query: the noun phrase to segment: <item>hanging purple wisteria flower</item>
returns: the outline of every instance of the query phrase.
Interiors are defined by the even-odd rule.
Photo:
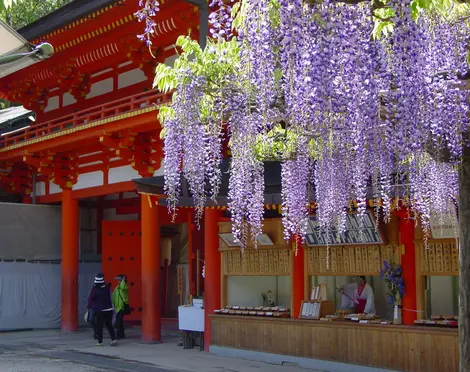
[[[366,200],[373,198],[376,211],[388,219],[395,199],[404,199],[420,218],[425,231],[429,229],[430,215],[452,211],[458,190],[456,169],[462,155],[462,134],[468,130],[467,95],[458,78],[468,67],[466,56],[468,28],[464,23],[453,23],[424,12],[413,14],[411,0],[391,0],[388,5],[393,11],[394,31],[378,40],[373,38],[375,20],[369,3],[351,4],[330,0],[315,2],[296,0],[245,0],[237,39],[233,37],[231,3],[214,0],[209,4],[217,10],[210,17],[213,36],[220,43],[211,48],[225,51],[215,63],[223,63],[234,49],[235,41],[238,49],[237,70],[223,75],[226,64],[212,76],[200,73],[208,66],[201,66],[187,75],[179,73],[178,93],[172,105],[176,114],[165,121],[166,188],[171,206],[176,207],[181,173],[186,178],[197,209],[201,212],[207,197],[207,184],[215,196],[218,192],[222,139],[221,121],[227,125],[231,155],[229,202],[235,236],[246,246],[248,231],[254,236],[261,232],[264,202],[264,160],[263,151],[271,145],[279,145],[275,153],[282,166],[282,200],[285,237],[304,235],[308,214],[307,205],[311,200],[309,190],[313,189],[318,208],[318,219],[322,227],[344,229],[348,207],[355,200],[359,215],[366,211]],[[207,102],[211,102],[216,115],[207,114]]]
[[[145,22],[144,33],[136,36],[141,40],[145,42],[147,46],[152,46],[152,37],[155,31],[156,24],[154,18],[156,14],[160,9],[160,2],[156,0],[139,0],[139,6],[140,8],[135,14],[139,22]]]

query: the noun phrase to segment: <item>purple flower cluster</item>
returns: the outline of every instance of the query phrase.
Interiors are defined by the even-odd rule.
[[[232,31],[232,7],[226,4],[225,0],[211,0],[209,4],[209,8],[217,8],[209,14],[209,22],[212,27],[210,30],[211,36],[216,39],[225,40],[229,40],[233,36]],[[230,0],[230,4],[234,2],[234,0]]]
[[[394,33],[380,40],[372,39],[374,24],[369,3],[349,4],[332,0],[307,3],[301,0],[245,0],[246,18],[240,30],[240,73],[222,80],[225,90],[217,104],[224,111],[217,117],[228,124],[232,156],[230,174],[229,197],[234,233],[245,247],[249,231],[253,237],[261,232],[264,202],[264,167],[255,147],[280,125],[296,139],[289,157],[282,159],[282,201],[285,238],[304,234],[308,213],[307,206],[313,189],[318,206],[317,215],[322,226],[344,228],[348,203],[358,200],[358,213],[365,213],[367,199],[372,198],[377,201],[375,208],[389,219],[393,198],[405,199],[420,217],[426,234],[431,216],[453,210],[458,190],[456,168],[462,153],[462,135],[468,128],[467,93],[461,87],[458,76],[467,70],[466,51],[469,30],[465,23],[448,23],[443,19],[424,13],[415,21],[411,13],[411,0],[390,0],[396,15]],[[164,125],[168,131],[165,141],[166,188],[170,202],[175,208],[180,186],[180,166],[200,212],[206,199],[205,184],[217,195],[220,175],[221,128],[212,120],[201,122],[199,106],[208,83],[197,76],[188,76],[180,86],[173,104],[176,116]],[[231,9],[222,0],[210,3],[218,9],[211,17],[215,37],[221,40],[231,37]]]
[[[172,107],[175,113],[173,118],[169,119],[165,124],[166,133],[164,145],[165,161],[164,167],[165,173],[165,191],[168,197],[168,205],[171,213],[175,215],[181,188],[181,173],[188,182],[189,191],[194,201],[197,222],[202,216],[208,193],[206,189],[206,180],[210,185],[212,192],[218,193],[221,180],[220,163],[222,157],[221,152],[222,148],[220,127],[215,123],[211,126],[202,124],[198,104],[206,83],[205,79],[200,76],[195,76],[188,71],[183,80],[184,84],[179,85],[173,97]]]
[[[405,291],[405,287],[402,276],[403,272],[401,266],[395,265],[391,262],[385,260],[380,270],[380,278],[387,283],[389,292],[387,293],[388,297],[388,303],[394,305],[398,303],[404,295]]]
[[[145,22],[145,26],[144,33],[137,36],[140,40],[145,42],[147,46],[152,46],[152,37],[155,31],[156,24],[154,18],[156,14],[160,9],[160,5],[159,1],[155,0],[139,0],[139,7],[142,8],[135,13],[135,14],[139,22]]]

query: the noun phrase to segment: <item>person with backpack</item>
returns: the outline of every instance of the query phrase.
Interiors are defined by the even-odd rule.
[[[114,290],[112,299],[114,308],[116,312],[116,322],[117,336],[118,340],[125,338],[124,325],[124,316],[130,314],[131,312],[129,304],[128,288],[126,275],[119,275],[113,279],[120,281]]]
[[[111,289],[109,285],[105,283],[104,276],[102,273],[98,273],[95,277],[94,284],[88,299],[88,307],[94,312],[96,321],[95,329],[98,340],[97,346],[103,346],[103,326],[106,326],[111,339],[111,346],[117,345],[115,333],[113,326],[113,316],[114,312],[111,295]]]

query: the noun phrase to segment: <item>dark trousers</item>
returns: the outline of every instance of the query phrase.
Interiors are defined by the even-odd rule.
[[[116,338],[114,330],[112,323],[113,317],[113,311],[99,311],[101,312],[96,312],[96,328],[95,328],[99,344],[103,342],[103,326],[106,326],[107,329],[111,338],[111,340],[115,340]]]
[[[116,313],[116,328],[118,339],[126,338],[126,334],[124,332],[124,311],[118,311],[120,312]]]
[[[119,339],[123,339],[125,338],[124,325],[124,313],[123,311],[119,311],[116,315],[116,319],[117,337]]]

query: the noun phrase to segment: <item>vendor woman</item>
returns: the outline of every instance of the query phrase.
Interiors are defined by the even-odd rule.
[[[356,281],[356,283],[352,283],[345,286],[342,290],[343,295],[342,297],[341,308],[354,308],[354,312],[357,314],[363,313],[368,314],[375,315],[375,310],[374,293],[372,288],[367,282],[365,276],[359,276]]]

